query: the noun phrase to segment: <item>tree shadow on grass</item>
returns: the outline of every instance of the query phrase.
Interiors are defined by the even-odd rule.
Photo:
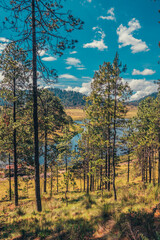
[[[115,227],[116,228],[121,232],[121,236],[120,239],[125,239],[123,238],[141,240],[143,239],[148,240],[156,240],[160,239],[160,217],[155,215],[158,210],[157,207],[153,209],[152,212],[147,212],[143,209],[144,210],[135,211],[131,210],[130,209],[128,213],[122,213],[120,216],[119,221],[117,221],[117,223]]]
[[[85,195],[81,195],[83,196],[79,196],[77,199],[77,197],[70,200],[68,200],[68,204],[69,202],[71,204],[76,203],[84,199]]]
[[[36,238],[40,239],[39,240],[43,239],[66,240],[79,240],[90,239],[88,238],[92,236],[94,230],[92,224],[82,218],[73,219],[65,220],[60,219],[57,221],[48,221],[43,215],[43,218],[39,219],[37,217],[33,217],[28,219],[16,219],[11,223],[1,223],[0,226],[0,239],[28,240],[32,240]],[[11,238],[14,233],[15,238]]]
[[[55,227],[55,231],[51,239],[49,240],[78,240],[91,239],[90,237],[92,236],[94,231],[93,224],[90,222],[82,218],[79,218],[75,219],[70,219],[66,221],[60,220],[62,221],[57,222]]]

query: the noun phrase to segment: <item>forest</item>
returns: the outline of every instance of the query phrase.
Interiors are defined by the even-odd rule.
[[[62,1],[32,0],[33,1],[16,0],[14,1],[0,1],[0,7],[8,14],[3,23],[3,30],[10,29],[15,33],[14,40],[8,42],[0,54],[0,70],[3,78],[0,83],[0,95],[2,102],[0,109],[0,239],[21,240],[62,239],[67,240],[111,239],[116,240],[156,240],[160,239],[160,102],[159,81],[154,81],[158,91],[135,100],[130,100],[134,94],[129,82],[123,80],[128,67],[121,62],[121,55],[116,51],[111,62],[104,58],[97,68],[92,77],[89,94],[85,95],[75,91],[67,91],[51,87],[57,82],[58,76],[56,69],[48,67],[40,58],[43,51],[52,50],[55,55],[62,56],[66,50],[73,50],[78,42],[67,36],[76,30],[82,30],[85,24],[81,19],[73,16],[71,12],[63,8]],[[77,80],[73,75],[63,74],[67,78]],[[45,87],[39,86],[41,81],[45,82]],[[83,68],[79,61],[78,68]],[[67,108],[77,108],[69,111]],[[112,18],[114,11],[110,11]],[[76,66],[74,62],[71,68]]]

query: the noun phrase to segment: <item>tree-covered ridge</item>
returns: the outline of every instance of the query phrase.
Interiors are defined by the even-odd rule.
[[[85,106],[86,101],[85,99],[85,95],[81,93],[73,91],[69,91],[63,90],[57,88],[51,89],[53,88],[49,88],[48,90],[54,92],[55,96],[59,97],[65,107],[81,107]]]
[[[130,101],[131,105],[138,106],[140,102],[144,100],[149,97],[156,98],[158,94],[158,92],[154,92],[154,93],[148,95],[144,97],[137,100],[131,101],[131,103]]]

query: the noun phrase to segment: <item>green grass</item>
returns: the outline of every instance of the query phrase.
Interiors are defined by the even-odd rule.
[[[109,192],[104,190],[102,195],[100,190],[92,192],[88,195],[80,190],[79,180],[77,180],[77,185],[74,189],[69,184],[69,192],[67,193],[68,203],[66,205],[65,194],[65,187],[63,184],[63,176],[60,177],[60,188],[61,193],[56,193],[56,182],[54,185],[52,198],[50,198],[49,177],[47,186],[48,184],[47,194],[42,193],[43,181],[41,178],[41,187],[43,211],[39,213],[36,211],[34,191],[34,181],[30,180],[28,184],[29,186],[28,192],[23,190],[26,184],[20,176],[19,181],[19,194],[20,198],[19,203],[19,207],[15,208],[13,200],[8,202],[8,180],[1,180],[0,185],[1,189],[0,204],[0,239],[29,239],[72,239],[70,240],[97,239],[101,237],[105,239],[132,239],[131,236],[136,239],[158,239],[158,223],[160,213],[159,209],[153,210],[160,200],[160,189],[156,186],[143,184],[139,175],[135,176],[135,165],[134,161],[131,165],[131,170],[130,183],[127,183],[127,164],[123,163],[118,168],[118,175],[116,179],[116,184],[118,200],[115,203],[113,196],[114,196],[113,191]],[[141,235],[136,235],[141,233],[143,238],[137,238]],[[54,183],[57,179],[53,179]],[[13,187],[13,179],[12,181],[12,189]]]

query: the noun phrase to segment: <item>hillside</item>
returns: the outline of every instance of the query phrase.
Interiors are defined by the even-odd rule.
[[[54,92],[55,96],[59,97],[61,100],[64,106],[67,107],[71,108],[72,107],[81,107],[85,106],[86,101],[84,99],[85,95],[78,92],[73,91],[69,91],[63,90],[56,88],[52,89],[54,88],[51,88],[47,89],[53,92]]]
[[[148,97],[151,97],[156,98],[158,93],[156,92],[155,92],[151,94],[139,99],[140,100],[131,101],[130,100],[129,105],[138,106],[140,102]]]

